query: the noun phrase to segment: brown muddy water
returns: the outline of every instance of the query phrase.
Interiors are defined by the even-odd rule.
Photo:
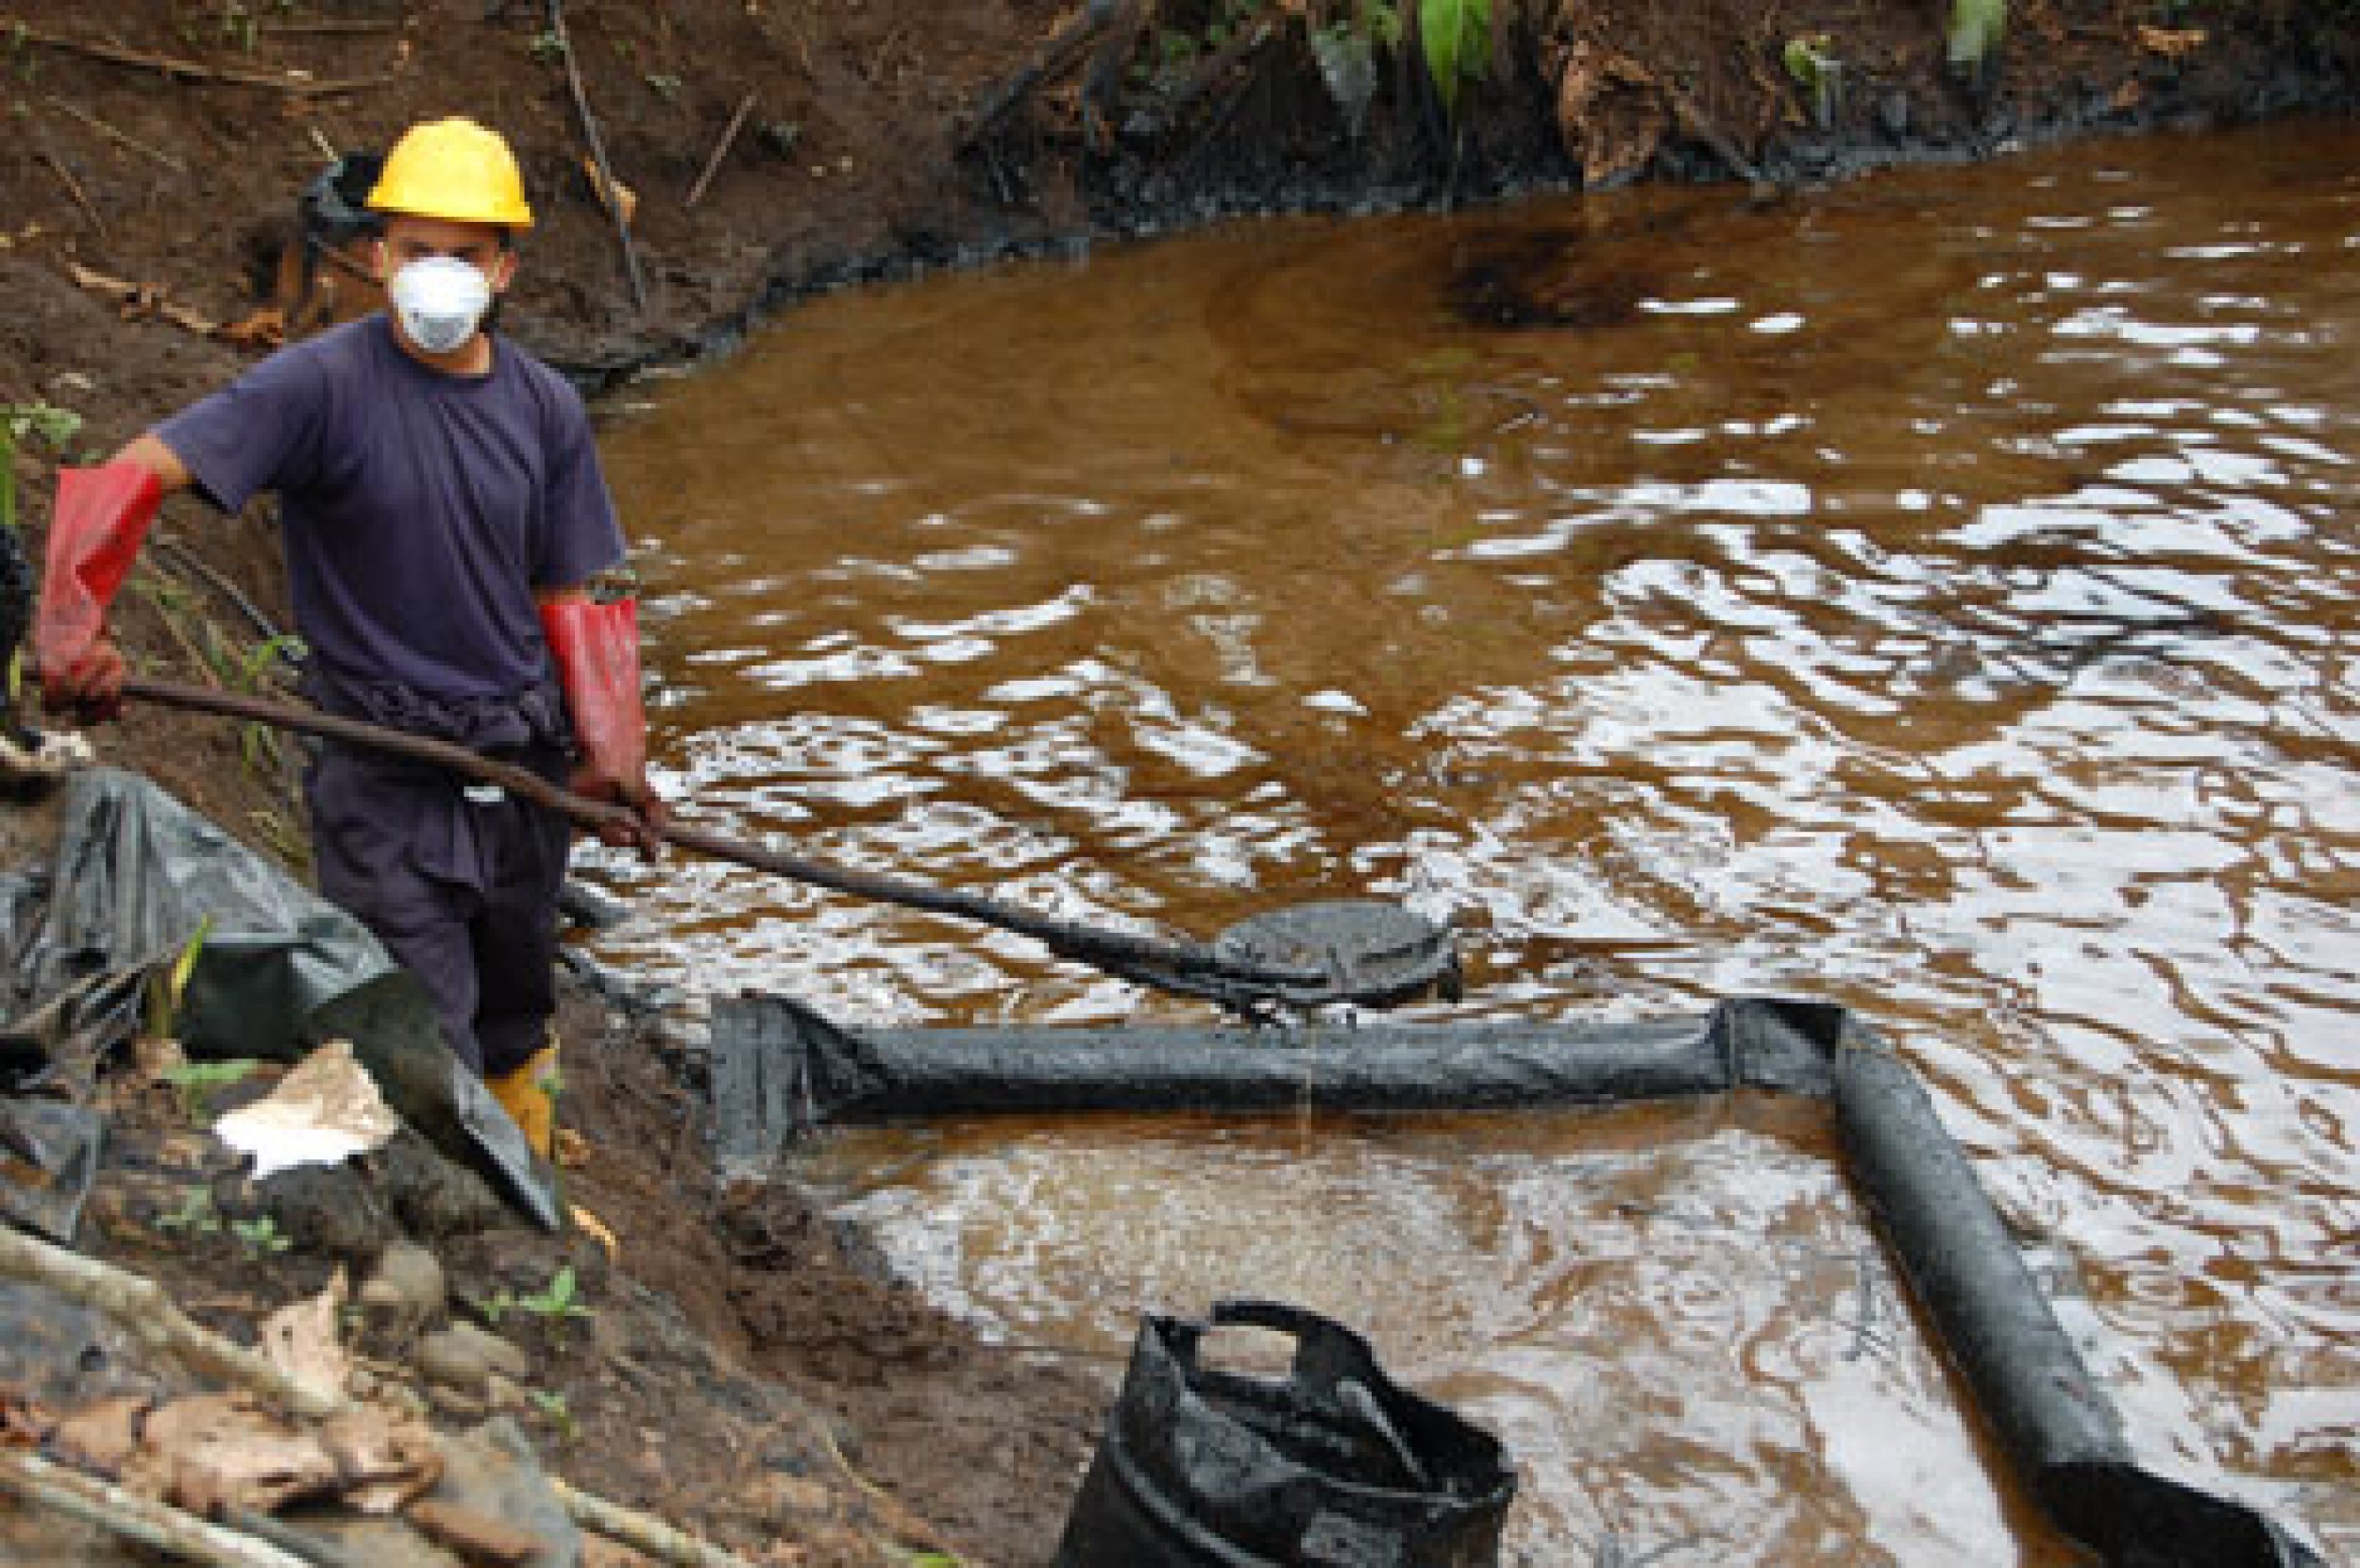
[[[1871,1019],[1916,1066],[2127,1414],[2142,1458],[2300,1520],[2336,1562],[2360,1563],[2360,129],[2315,125],[2090,145],[1754,204],[1730,190],[1648,191],[1463,216],[1251,224],[1195,240],[832,297],[787,314],[725,365],[646,391],[603,448],[644,554],[660,757],[689,820],[1081,917],[1205,936],[1248,914],[1342,892],[1394,897],[1463,927],[1471,994],[1442,1016],[1639,1017],[1746,992],[1827,997]],[[1120,1356],[1143,1308],[1196,1311],[1227,1290],[1303,1301],[1361,1326],[1396,1371],[1503,1431],[1525,1475],[1509,1547],[1516,1562],[1995,1564],[2070,1560],[2007,1482],[1896,1287],[1810,1109],[1748,1099],[1595,1115],[1298,1121],[1005,1121],[834,1136],[810,1158],[894,1267],[997,1335],[1064,1356]],[[1000,937],[700,864],[608,868],[644,915],[601,954],[690,985],[793,992],[849,1022],[1089,1020],[1183,1011]]]

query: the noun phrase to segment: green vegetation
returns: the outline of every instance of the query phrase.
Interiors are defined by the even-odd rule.
[[[36,439],[60,455],[84,426],[80,413],[42,401],[0,405],[0,525],[13,531],[21,526],[17,488],[16,461],[21,445]],[[10,649],[6,673],[6,695],[12,704],[21,693],[25,651],[22,647]]]
[[[553,1338],[562,1338],[565,1324],[575,1319],[588,1320],[595,1314],[578,1301],[578,1278],[571,1265],[561,1265],[542,1291],[521,1296],[503,1290],[483,1305],[484,1315],[497,1324],[508,1311],[520,1311],[537,1318]]]
[[[238,0],[227,0],[219,17],[218,33],[221,42],[235,44],[245,52],[252,53],[258,41],[259,23],[255,13]]]
[[[535,1389],[527,1391],[526,1397],[542,1419],[557,1430],[562,1440],[570,1442],[577,1437],[577,1428],[567,1401],[564,1393]]]
[[[1492,13],[1491,0],[1419,0],[1420,40],[1428,73],[1447,113],[1455,117],[1460,93],[1466,86],[1480,83],[1488,74],[1491,50]]]
[[[1947,60],[1951,67],[1980,73],[1988,69],[2004,37],[2007,9],[2006,0],[1952,0],[1947,31]]]
[[[201,918],[197,927],[170,965],[160,972],[149,975],[143,1011],[143,1022],[148,1038],[175,1038],[178,1011],[213,922],[211,915]],[[222,1082],[236,1082],[256,1065],[247,1060],[240,1071]],[[184,1064],[174,1071],[195,1071],[194,1064]],[[211,1064],[217,1068],[231,1064]]]
[[[177,1209],[159,1215],[155,1222],[160,1229],[170,1231],[185,1231],[192,1235],[216,1234],[221,1227],[211,1189],[203,1186],[193,1186],[185,1191],[181,1205]]]
[[[194,1125],[209,1125],[211,1119],[211,1099],[217,1092],[247,1078],[260,1064],[250,1059],[242,1058],[205,1063],[184,1063],[165,1070],[160,1077],[175,1089],[182,1115]]]
[[[229,1227],[245,1255],[251,1259],[289,1250],[293,1243],[291,1239],[280,1231],[274,1217],[265,1213],[249,1220],[233,1221]]]
[[[179,1207],[158,1215],[154,1222],[159,1231],[183,1233],[192,1238],[217,1235],[225,1228],[211,1188],[194,1184],[184,1190]],[[244,1256],[252,1260],[292,1250],[294,1239],[281,1230],[274,1215],[263,1214],[248,1219],[229,1221],[228,1228]]]
[[[1401,48],[1408,33],[1402,0],[1336,0],[1328,5],[1286,5],[1275,8],[1301,19],[1323,81],[1356,134],[1376,89],[1376,54]],[[1455,117],[1464,90],[1488,79],[1494,26],[1494,0],[1416,0],[1419,49],[1428,76],[1447,113]],[[1274,10],[1271,0],[1218,0],[1200,27],[1166,26],[1157,28],[1131,73],[1134,82],[1158,90],[1175,90],[1187,83],[1202,60],[1236,41],[1247,26],[1269,18]]]
[[[1835,55],[1829,34],[1800,35],[1789,40],[1782,50],[1782,61],[1789,76],[1810,95],[1814,122],[1822,130],[1831,126],[1840,108],[1842,66]]]
[[[80,432],[84,422],[79,413],[41,401],[0,405],[0,524],[14,530],[20,524],[14,464],[21,445],[36,439],[62,456],[68,444]]]
[[[300,637],[284,632],[242,647],[207,623],[202,656],[217,681],[229,690],[269,696],[278,687],[277,673],[297,666],[308,649]],[[276,772],[284,768],[287,753],[277,730],[261,723],[247,723],[241,728],[241,754],[247,767],[259,773]]]

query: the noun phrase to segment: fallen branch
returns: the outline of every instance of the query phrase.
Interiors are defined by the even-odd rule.
[[[603,192],[613,192],[621,188],[611,166],[593,113],[565,24],[563,0],[548,0],[549,29],[563,60],[571,96]],[[620,244],[634,307],[644,314],[647,308],[646,290],[630,225],[618,202],[608,203]]]
[[[28,1451],[0,1449],[0,1487],[32,1502],[206,1568],[312,1568],[306,1560],[259,1539],[219,1526],[185,1510],[131,1493],[113,1484],[46,1460]]]
[[[212,337],[220,330],[220,324],[194,311],[170,303],[158,287],[115,278],[69,261],[68,266],[74,281],[83,289],[108,296],[128,312],[151,313],[196,335]]]
[[[0,1275],[34,1284],[106,1315],[136,1338],[205,1374],[257,1392],[294,1413],[318,1419],[359,1408],[342,1391],[322,1391],[288,1375],[259,1354],[191,1321],[155,1280],[0,1225]],[[681,1568],[753,1568],[745,1560],[641,1512],[550,1478],[556,1493],[577,1524]],[[272,1546],[269,1557],[198,1559],[240,1568],[304,1568],[300,1561]]]
[[[578,1490],[553,1475],[548,1483],[576,1523],[600,1535],[682,1568],[752,1568],[746,1559],[691,1536],[659,1520]]]
[[[1678,119],[1686,128],[1718,155],[1731,172],[1750,184],[1762,184],[1762,177],[1759,169],[1704,112],[1692,97],[1669,82],[1662,82],[1661,86]]]
[[[1031,59],[1005,77],[979,102],[960,141],[962,148],[989,135],[1001,121],[1042,81],[1065,72],[1117,18],[1114,6],[1093,2],[1049,38]]]
[[[226,67],[215,67],[177,58],[159,55],[96,41],[82,40],[50,32],[11,18],[0,17],[0,35],[17,43],[28,43],[131,67],[156,71],[172,79],[223,83],[307,95],[336,95],[375,88],[392,80],[392,76],[328,81]]]
[[[686,197],[684,206],[693,209],[701,198],[756,102],[756,94],[750,93],[743,97],[711,153]]]
[[[44,105],[66,114],[115,143],[150,159],[177,173],[187,174],[186,164],[177,158],[134,138],[75,104],[53,97],[43,98]]]
[[[258,26],[262,34],[304,35],[335,35],[398,32],[404,25],[398,20],[295,20],[263,21]]]
[[[341,1391],[324,1391],[288,1375],[259,1354],[193,1322],[155,1281],[5,1226],[0,1226],[0,1275],[39,1285],[79,1305],[105,1313],[137,1340],[207,1375],[253,1390],[295,1413],[316,1418],[333,1414],[350,1405]]]
[[[55,153],[43,146],[38,155],[59,179],[76,204],[89,219],[102,239],[110,232],[104,219],[69,168]]]

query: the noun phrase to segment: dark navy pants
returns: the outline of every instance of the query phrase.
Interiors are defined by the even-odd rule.
[[[319,748],[306,781],[319,892],[361,919],[427,988],[451,1050],[481,1075],[499,1075],[521,1065],[545,1044],[556,1003],[554,978],[559,895],[566,867],[571,828],[563,817],[432,767],[331,742]],[[568,757],[560,738],[538,723],[497,735],[515,744],[484,749],[562,784]],[[460,740],[467,724],[398,725]]]

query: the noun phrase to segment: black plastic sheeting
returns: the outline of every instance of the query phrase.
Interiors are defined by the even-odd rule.
[[[1229,1301],[1217,1304],[1207,1324],[1151,1314],[1141,1326],[1122,1386],[1063,1532],[1053,1568],[1487,1568],[1493,1563],[1516,1478],[1499,1441],[1447,1408],[1399,1386],[1381,1369],[1367,1340],[1329,1319],[1278,1302]],[[1208,1329],[1251,1327],[1293,1337],[1290,1374],[1280,1381],[1205,1365],[1200,1353]]]
[[[738,1174],[760,1174],[797,1134],[823,1123],[994,1112],[1528,1109],[1718,1094],[1750,1087],[1830,1099],[1853,1179],[2013,1464],[2053,1521],[2116,1568],[2323,1568],[2315,1553],[2253,1508],[2142,1469],[2130,1449],[2120,1411],[2092,1376],[1914,1073],[1843,1007],[1812,1002],[1733,998],[1704,1013],[1626,1024],[1501,1023],[1311,1028],[1285,1031],[1041,1028],[844,1031],[791,999],[751,996],[715,1003],[713,1069],[719,1159]]]
[[[95,1111],[64,1102],[26,1098],[0,1098],[0,1219],[61,1244],[71,1243],[97,1172],[104,1138],[104,1121]]]
[[[554,1231],[562,1222],[551,1175],[484,1086],[445,1046],[427,994],[363,926],[142,777],[119,769],[90,768],[68,782],[53,864],[0,876],[0,1087],[86,1104],[106,1058],[135,1031],[151,976],[166,971],[201,932],[202,943],[174,1019],[174,1034],[191,1057],[295,1059],[328,1039],[347,1039],[391,1107],[450,1156],[486,1172],[532,1220]]]

